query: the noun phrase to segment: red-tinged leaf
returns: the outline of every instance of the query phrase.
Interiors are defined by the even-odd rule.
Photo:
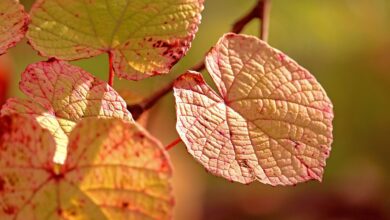
[[[257,38],[244,35],[228,34],[222,38],[206,57],[206,66],[219,90],[219,94],[213,91],[204,81],[200,73],[190,72],[185,74],[177,80],[174,87],[177,106],[177,129],[189,152],[213,174],[234,181],[245,183],[250,183],[257,180],[263,183],[274,185],[290,185],[313,179],[321,180],[323,173],[326,159],[329,155],[332,141],[332,125],[333,115],[331,102],[322,87],[310,73],[284,54]]]
[[[43,55],[49,57],[54,57],[65,60],[73,60],[91,57],[104,53],[110,53],[113,57],[113,64],[116,75],[126,79],[137,80],[156,75],[168,73],[174,64],[184,56],[189,48],[196,32],[201,19],[200,13],[203,8],[203,0],[122,0],[118,1],[98,0],[91,1],[77,0],[60,1],[56,0],[39,0],[33,7],[31,12],[32,20],[27,36],[32,46]]]
[[[97,219],[117,220],[140,219],[170,219],[172,214],[173,200],[171,193],[171,169],[168,159],[160,143],[152,138],[135,124],[126,122],[120,119],[97,119],[91,118],[81,121],[71,133],[69,144],[69,154],[65,165],[61,166],[53,163],[52,158],[55,152],[55,141],[52,137],[51,132],[43,128],[33,118],[16,115],[0,117],[0,220],[33,220],[50,219],[54,220],[67,219],[71,220],[82,219]]]
[[[2,109],[2,115],[7,115],[17,113],[27,115],[34,118],[45,128],[52,132],[55,138],[57,146],[57,151],[54,160],[58,163],[63,163],[66,155],[66,147],[68,144],[68,136],[74,127],[80,119],[93,117],[98,118],[118,118],[130,121],[132,120],[131,114],[127,110],[126,102],[106,83],[94,77],[86,71],[62,61],[51,60],[47,62],[41,62],[28,66],[22,75],[22,79],[20,83],[20,88],[30,99],[27,100],[16,98],[9,99]]]
[[[9,94],[10,87],[11,81],[12,69],[13,69],[10,61],[10,57],[6,55],[2,55],[4,56],[0,56],[0,110],[1,108],[1,107],[5,102]]]
[[[26,32],[29,21],[29,17],[27,13],[25,13],[24,8],[19,2],[18,0],[1,0],[0,3],[0,55],[4,54],[10,48],[16,45],[16,43],[20,41],[24,36]]]

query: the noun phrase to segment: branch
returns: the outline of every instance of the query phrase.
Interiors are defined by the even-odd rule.
[[[144,100],[137,104],[127,106],[127,108],[131,113],[135,121],[136,120],[144,113],[144,112],[148,110],[152,107],[163,97],[167,94],[172,91],[174,85],[175,79],[168,84],[163,87],[148,98],[144,99]],[[205,69],[205,62],[201,62],[196,65],[190,68],[190,70],[197,71],[199,72]]]
[[[256,5],[249,12],[236,22],[234,24],[232,30],[232,32],[237,33],[241,33],[246,26],[253,20],[257,18],[261,20],[260,29],[260,37],[263,41],[267,41],[268,39],[269,21],[271,4],[271,0],[258,0]]]
[[[255,6],[245,15],[233,24],[231,32],[238,33],[242,32],[246,25],[254,19],[261,19],[261,24],[260,31],[262,40],[267,41],[268,35],[269,20],[270,8],[270,0],[258,0]],[[145,99],[141,102],[137,104],[128,106],[128,110],[132,113],[134,119],[136,120],[146,111],[152,107],[164,96],[170,92],[173,88],[175,79],[171,82],[162,88],[150,97]],[[199,72],[205,69],[205,64],[204,59],[199,63],[188,69]]]
[[[131,113],[134,119],[135,120],[136,120],[147,110],[154,106],[160,99],[171,91],[173,87],[174,81],[174,80],[165,86],[155,93],[150,97],[145,99],[141,102],[137,104],[131,105],[130,104],[127,108]]]
[[[249,23],[254,19],[259,17],[258,13],[262,11],[261,8],[262,2],[263,2],[262,0],[258,0],[257,4],[245,15],[238,20],[233,25],[231,32],[236,33],[241,33],[248,23]]]
[[[261,10],[257,13],[259,13],[259,19],[261,20],[260,33],[260,37],[262,40],[267,42],[268,41],[269,29],[270,16],[271,6],[271,0],[261,0],[263,1],[259,1],[260,8],[258,9]]]
[[[188,70],[190,70],[200,72],[204,70],[206,67],[205,68],[205,63],[203,59],[202,61],[197,64]]]

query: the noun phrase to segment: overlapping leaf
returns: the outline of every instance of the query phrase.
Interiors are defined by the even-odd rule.
[[[333,118],[332,105],[322,87],[310,73],[285,55],[257,38],[244,35],[226,34],[206,56],[206,66],[218,88],[220,95],[213,91],[204,81],[199,73],[190,72],[180,77],[175,84],[175,94],[177,105],[177,129],[181,137],[191,154],[212,173],[230,180],[245,183],[249,183],[255,180],[272,185],[289,185],[313,179],[321,181],[326,159],[329,155],[332,138],[332,122]]]
[[[173,201],[170,182],[171,174],[171,167],[161,145],[135,124],[126,122],[120,119],[99,119],[91,118],[82,120],[71,133],[69,144],[69,153],[65,165],[61,166],[54,164],[52,160],[55,150],[55,142],[50,131],[43,128],[33,118],[17,115],[12,115],[0,118],[0,216],[1,220],[53,219],[96,219],[119,220],[142,219],[169,219],[172,214]]]
[[[97,0],[90,1],[80,0],[69,0],[65,1],[51,0],[38,0],[31,11],[32,21],[27,35],[33,47],[45,56],[68,60],[72,60],[90,57],[109,52],[113,57],[115,71],[118,76],[126,79],[139,80],[154,75],[167,73],[171,68],[188,50],[200,23],[200,13],[203,8],[203,0],[121,0],[117,1]]]
[[[120,118],[128,121],[132,120],[131,115],[126,108],[126,102],[106,83],[93,77],[92,75],[78,67],[73,66],[65,62],[61,61],[52,60],[47,62],[41,62],[28,66],[22,76],[20,88],[30,99],[26,100],[18,99],[9,99],[2,109],[2,115],[7,115],[17,113],[27,115],[36,119],[42,126],[50,131],[56,139],[57,151],[54,160],[58,163],[63,163],[66,155],[66,147],[68,144],[68,136],[78,121],[84,118],[96,117],[103,118]]]
[[[5,53],[10,47],[12,47],[23,38],[27,30],[29,20],[28,16],[25,12],[23,6],[19,4],[18,0],[1,0],[0,3],[0,55]]]

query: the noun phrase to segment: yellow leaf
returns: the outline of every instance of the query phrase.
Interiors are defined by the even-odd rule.
[[[115,73],[120,77],[133,80],[138,80],[155,75],[168,73],[172,67],[185,55],[191,44],[201,19],[200,13],[203,9],[203,0],[119,0],[115,1],[101,0],[88,1],[82,0],[69,0],[65,1],[51,0],[39,0],[33,7],[31,11],[32,21],[27,36],[32,46],[45,56],[66,60],[73,60],[91,57],[104,53],[112,54]]]
[[[120,119],[103,119],[89,118],[81,121],[72,132],[70,136],[68,157],[65,164],[60,167],[52,161],[55,150],[55,141],[50,132],[42,127],[33,118],[16,115],[12,115],[0,118],[0,210],[0,218],[5,220],[48,219],[83,219],[106,220],[155,219],[170,219],[172,214],[173,200],[171,193],[171,167],[167,157],[160,143],[153,139],[150,135],[133,123],[126,122]]]

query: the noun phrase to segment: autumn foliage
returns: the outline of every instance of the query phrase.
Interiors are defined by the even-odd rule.
[[[1,0],[0,5],[0,30],[8,29],[0,35],[0,53],[4,53],[26,35],[30,45],[48,60],[29,65],[22,74],[19,88],[28,98],[9,98],[1,110],[0,138],[0,219],[171,219],[174,202],[171,185],[172,169],[167,149],[133,118],[131,110],[113,87],[112,76],[130,80],[140,80],[157,75],[168,74],[172,68],[188,51],[200,24],[204,0],[141,0],[127,1],[37,0],[28,15],[16,0]],[[270,46],[266,41],[266,28],[262,28],[263,41],[254,36],[232,33],[225,34],[208,53],[199,68],[206,67],[218,90],[214,91],[203,78],[202,73],[190,70],[177,78],[165,92],[174,91],[177,119],[177,132],[192,156],[212,174],[232,181],[248,184],[254,181],[272,185],[293,185],[310,180],[321,181],[333,138],[332,132],[333,106],[325,91],[311,73],[282,52]],[[107,53],[110,60],[110,81],[106,83],[84,70],[67,62],[96,56]],[[265,14],[253,17],[265,19]],[[5,92],[2,84],[0,94]]]

